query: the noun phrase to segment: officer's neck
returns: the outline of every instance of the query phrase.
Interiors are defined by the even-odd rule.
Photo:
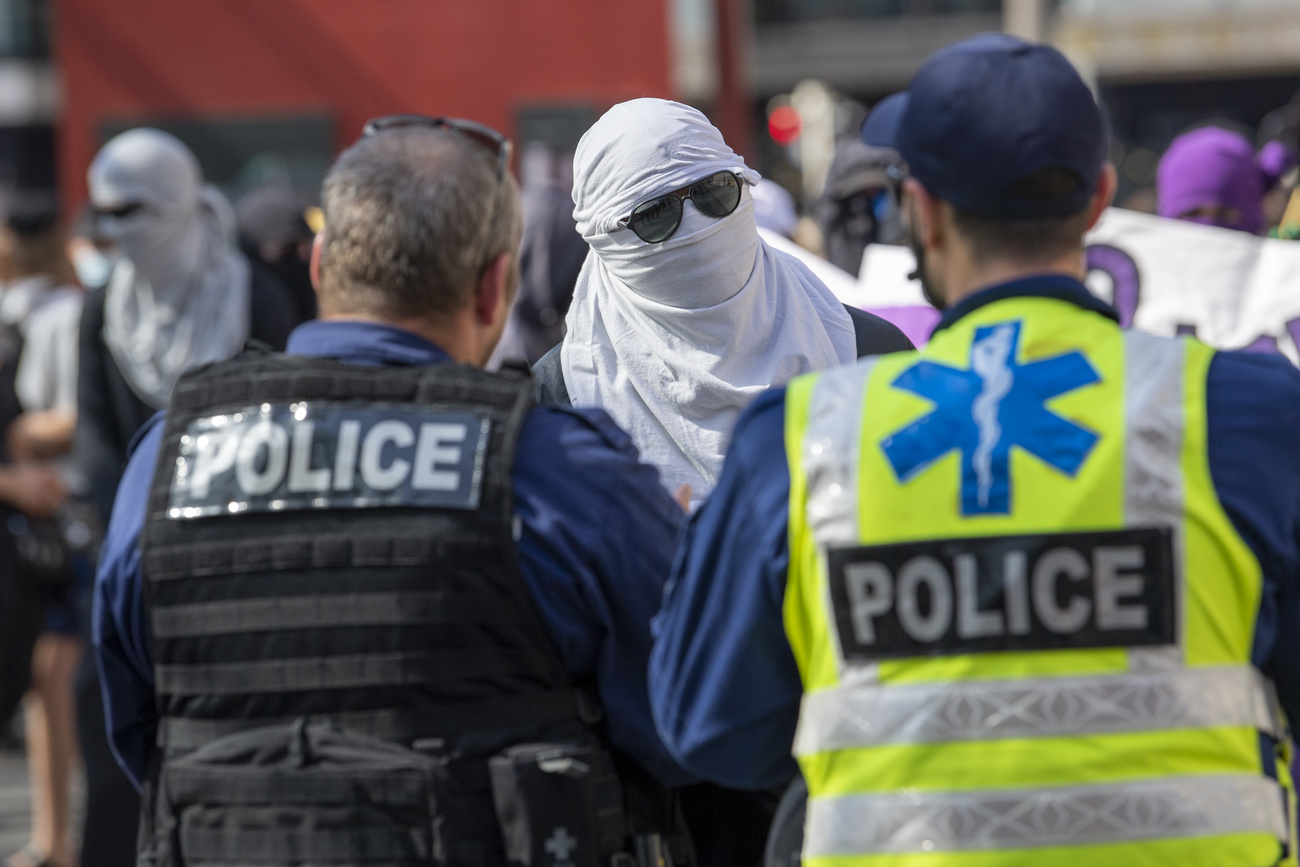
[[[935,263],[930,271],[942,289],[948,307],[952,307],[968,296],[988,288],[1028,277],[1048,275],[1065,275],[1082,281],[1086,273],[1082,247],[1057,257],[1045,257],[1023,260],[997,258],[989,259],[973,256],[969,247],[962,245]]]
[[[323,313],[319,316],[322,321],[354,321],[384,325],[411,333],[428,341],[444,351],[456,362],[482,366],[485,357],[490,353],[489,336],[478,327],[472,309],[467,307],[461,311],[436,320],[421,317],[403,318],[391,318],[357,312]]]

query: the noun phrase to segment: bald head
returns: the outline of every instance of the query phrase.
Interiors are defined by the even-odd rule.
[[[484,266],[503,253],[515,254],[521,235],[521,210],[517,185],[511,177],[497,181],[497,158],[482,145],[449,129],[406,127],[386,130],[362,139],[340,155],[330,170],[323,185],[324,237],[320,253],[319,298],[323,316],[357,314],[392,319],[441,319],[471,304]]]

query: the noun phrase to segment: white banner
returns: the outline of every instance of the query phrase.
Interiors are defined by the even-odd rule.
[[[1116,307],[1123,323],[1160,335],[1191,333],[1217,348],[1279,353],[1300,365],[1300,242],[1275,240],[1112,208],[1088,237],[1089,289]],[[907,278],[916,265],[909,249],[872,244],[867,248],[859,282],[850,289],[841,281],[829,285],[844,302],[876,313],[900,326],[918,346],[926,340],[939,315],[925,302],[918,282]]]

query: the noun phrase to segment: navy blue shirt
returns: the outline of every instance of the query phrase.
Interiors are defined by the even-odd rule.
[[[759,397],[739,419],[718,486],[686,526],[661,611],[655,622],[656,641],[650,669],[651,701],[661,736],[682,766],[718,783],[740,789],[785,784],[797,769],[790,752],[803,688],[784,629],[783,602],[787,578],[789,473],[784,443],[785,391],[778,388]],[[1279,356],[1226,352],[1215,354],[1208,374],[1208,449],[1213,483],[1223,507],[1262,565],[1264,583],[1251,661],[1273,679],[1290,720],[1300,719],[1300,371]],[[982,305],[1010,296],[1042,296],[1068,299],[1086,309],[1115,316],[1074,280],[1034,278],[984,290],[951,309],[937,327],[942,328]]]
[[[595,681],[604,705],[610,739],[668,785],[694,781],[668,755],[652,724],[645,673],[651,646],[649,622],[658,609],[683,512],[660,485],[656,469],[642,464],[628,436],[601,410],[534,408],[524,422],[513,470],[513,507],[522,527],[518,547],[522,574],[567,668],[576,681]],[[126,772],[139,785],[154,746],[157,724],[149,633],[142,598],[140,537],[163,429],[160,413],[142,431],[119,487],[97,574],[93,629],[111,746]],[[365,365],[414,366],[451,361],[444,351],[413,334],[383,325],[353,322],[308,322],[293,331],[287,352]]]

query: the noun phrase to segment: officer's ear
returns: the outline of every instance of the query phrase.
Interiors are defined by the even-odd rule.
[[[1106,162],[1097,183],[1097,188],[1089,207],[1089,217],[1087,229],[1091,230],[1099,220],[1102,214],[1112,203],[1117,187],[1117,173],[1113,164]]]
[[[511,254],[506,252],[499,255],[490,262],[481,274],[474,302],[475,317],[479,324],[486,327],[492,327],[504,321],[509,309],[510,294]]]
[[[902,184],[904,212],[910,225],[909,230],[911,237],[927,251],[937,247],[943,242],[944,227],[940,218],[941,200],[930,193],[920,182],[913,178],[906,178]]]
[[[309,261],[309,277],[314,290],[319,294],[320,288],[320,260],[324,237],[324,231],[316,233],[313,239],[311,249]]]

